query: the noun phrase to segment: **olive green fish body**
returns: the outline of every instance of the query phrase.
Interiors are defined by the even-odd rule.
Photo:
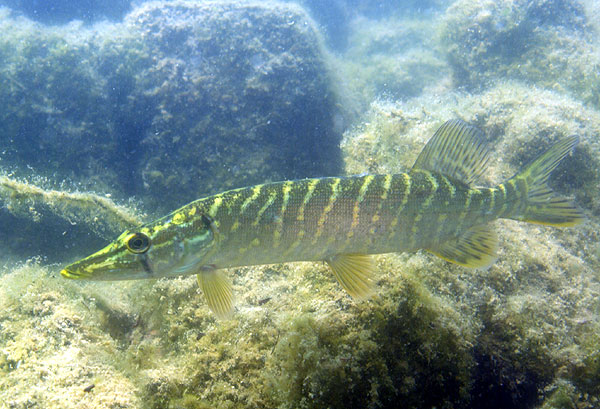
[[[505,204],[510,202],[499,196],[499,189],[471,189],[466,185],[428,171],[416,171],[404,174],[356,176],[352,177],[308,179],[267,184],[227,192],[195,202],[175,212],[170,218],[179,216],[184,223],[168,225],[176,236],[175,230],[184,228],[201,214],[211,217],[219,236],[215,248],[205,262],[220,268],[297,261],[323,260],[340,253],[359,253],[370,254],[409,251],[434,246],[472,226],[492,220],[508,208]]]
[[[425,249],[449,261],[469,267],[485,267],[496,259],[497,238],[488,223],[500,217],[558,226],[572,226],[584,220],[581,212],[569,200],[555,196],[546,184],[550,173],[578,142],[576,137],[564,138],[508,181],[493,188],[475,188],[470,185],[484,172],[488,154],[478,130],[460,121],[447,121],[436,133],[423,150],[410,173],[320,178],[279,182],[232,190],[195,201],[155,221],[123,234],[104,249],[66,267],[61,273],[67,278],[114,279],[150,278],[197,273],[200,285],[210,307],[222,318],[232,311],[232,286],[219,269],[242,266],[297,261],[323,260],[327,262],[341,285],[354,297],[365,297],[371,293],[375,268],[370,254],[410,251]]]

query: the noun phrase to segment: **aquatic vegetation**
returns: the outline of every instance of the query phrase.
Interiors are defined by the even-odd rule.
[[[65,219],[72,224],[82,223],[91,228],[97,235],[104,236],[117,232],[125,228],[140,224],[141,220],[129,210],[116,204],[109,198],[89,193],[75,193],[53,190],[46,190],[34,185],[9,178],[5,176],[0,176],[0,202],[4,208],[13,214],[31,219],[38,223],[43,216],[39,208],[47,209],[53,216]]]
[[[600,118],[598,96],[598,4],[571,0],[456,1],[446,10],[447,1],[418,2],[443,14],[441,27],[435,11],[425,18],[413,9],[414,2],[335,1],[338,7],[367,15],[344,26],[352,40],[333,62],[323,49],[320,29],[299,6],[256,2],[176,2],[143,4],[118,25],[44,27],[0,9],[0,124],[0,166],[0,408],[283,408],[408,407],[590,409],[600,406],[600,233]],[[82,284],[57,277],[70,257],[80,256],[146,215],[118,206],[134,194],[155,216],[193,199],[231,187],[294,177],[406,171],[437,127],[446,120],[460,118],[484,130],[494,152],[482,184],[500,183],[561,138],[578,135],[581,141],[569,160],[559,166],[549,184],[584,208],[586,223],[568,231],[501,221],[494,226],[500,238],[499,260],[487,270],[464,270],[423,253],[377,255],[377,291],[373,300],[355,302],[343,292],[324,264],[302,263],[231,269],[236,308],[232,321],[217,321],[198,292],[195,278]],[[338,138],[348,122],[347,112],[361,112],[360,123]],[[22,254],[41,254],[42,258],[26,262]],[[61,265],[44,266],[46,258]]]
[[[29,262],[0,277],[0,402],[8,407],[26,407],[34,404],[43,407],[77,408],[96,407],[139,407],[139,398],[135,395],[131,380],[113,366],[118,357],[118,346],[100,324],[92,310],[93,294],[87,293],[85,300],[80,299],[81,294],[77,288],[59,285],[53,280],[49,270],[34,262]],[[92,394],[84,390],[95,384]]]
[[[92,248],[103,245],[104,240],[112,237],[125,228],[138,225],[144,216],[132,206],[128,208],[117,204],[108,197],[86,192],[73,192],[44,188],[23,180],[17,180],[12,177],[0,175],[0,228],[2,232],[2,251],[7,258],[28,257],[32,254],[45,254],[47,261],[53,262],[80,254],[80,250],[73,245],[73,241]],[[43,239],[46,234],[54,239],[50,240]],[[18,224],[19,228],[11,227]]]
[[[441,42],[446,50],[448,62],[453,72],[453,77],[458,84],[474,89],[484,87],[499,78],[520,80],[576,95],[585,102],[600,107],[600,75],[597,69],[599,63],[598,44],[594,40],[598,34],[595,27],[589,22],[586,10],[580,2],[575,0],[496,1],[460,0],[449,7],[441,33]]]
[[[140,34],[158,62],[144,68],[134,95],[146,98],[151,95],[157,106],[149,119],[140,164],[143,185],[151,203],[159,197],[169,196],[172,210],[176,198],[179,205],[211,192],[271,180],[303,177],[312,174],[339,174],[340,164],[338,142],[341,135],[335,127],[335,93],[330,92],[330,79],[320,47],[319,37],[311,19],[297,6],[272,3],[260,4],[231,2],[199,4],[173,2],[166,5],[149,5],[141,7],[126,18],[126,25]],[[163,209],[165,204],[160,199],[156,204]],[[179,163],[173,167],[174,156]]]
[[[65,179],[120,198],[136,195],[157,212],[173,208],[209,192],[275,179],[296,178],[310,175],[339,174],[341,169],[338,144],[342,133],[336,123],[339,113],[316,26],[303,9],[290,4],[221,2],[207,4],[175,1],[166,4],[146,3],[128,14],[123,23],[86,28],[76,24],[58,27],[45,27],[1,13],[0,26],[5,34],[0,43],[0,83],[8,85],[0,88],[0,123],[4,129],[0,141],[9,148],[3,155],[3,168],[18,169],[20,178],[37,174],[57,180]]]

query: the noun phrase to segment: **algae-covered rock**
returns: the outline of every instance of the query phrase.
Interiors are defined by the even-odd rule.
[[[0,164],[4,179],[30,181],[22,186],[43,184],[45,191],[69,192],[89,190],[109,195],[124,204],[133,196],[155,217],[206,194],[269,180],[339,174],[341,166],[338,143],[340,137],[339,116],[318,34],[311,19],[298,6],[273,3],[237,3],[152,2],[135,9],[122,24],[107,24],[86,28],[78,24],[49,28],[13,16],[5,9],[0,10],[0,28],[4,34],[0,40]],[[61,200],[42,200],[30,191],[17,193],[0,188],[0,224],[7,227],[3,246],[27,258],[36,254],[60,254],[62,249],[88,243],[80,249],[79,255],[103,244],[94,233],[108,239],[124,226],[112,222],[102,203],[88,200],[88,213],[74,215],[72,206]],[[59,238],[49,243],[38,239],[42,234]],[[77,218],[91,221],[82,230]],[[18,232],[8,226],[22,224]],[[38,223],[46,215],[44,228]]]
[[[194,196],[260,182],[313,175],[328,175],[339,173],[340,168],[335,100],[313,21],[297,6],[266,3],[171,3],[149,3],[130,14],[126,19],[125,26],[142,36],[144,44],[152,50],[153,63],[138,68],[135,87],[132,92],[133,99],[153,101],[144,128],[135,130],[141,153],[136,159],[141,178],[135,189],[161,202],[168,196],[170,203],[182,203]]]
[[[37,262],[31,262],[8,271],[4,270],[0,276],[0,399],[2,407],[11,408],[41,407],[46,408],[140,408],[140,400],[134,387],[134,381],[123,369],[118,367],[118,346],[108,333],[103,330],[92,307],[94,303],[88,292],[83,299],[76,287],[53,279],[48,269],[42,268]]]
[[[404,100],[418,96],[427,88],[434,86],[449,78],[450,72],[442,54],[438,50],[430,33],[436,30],[437,20],[419,15],[415,16],[399,16],[376,19],[356,18],[351,23],[351,32],[349,44],[339,65],[347,88],[355,93],[355,97],[361,103],[367,105],[377,98],[396,99]],[[367,107],[360,107],[362,112]]]
[[[339,173],[339,132],[336,128],[336,100],[322,55],[319,37],[311,19],[297,6],[274,3],[194,2],[145,3],[130,13],[122,24],[106,24],[87,29],[76,24],[57,28],[38,26],[22,18],[13,18],[5,9],[0,15],[0,27],[4,34],[0,42],[0,111],[2,167],[14,170],[18,176],[51,175],[56,182],[67,178],[99,191],[109,192],[121,197],[136,195],[161,212],[211,192],[269,180]]]
[[[596,38],[598,34],[594,26],[590,24],[582,3],[576,0],[487,1],[459,0],[448,9],[441,35],[441,40],[457,84],[474,89],[480,88],[500,78],[508,78],[528,81],[552,89],[566,91],[578,96],[585,102],[600,106],[599,74],[597,69],[599,62]]]

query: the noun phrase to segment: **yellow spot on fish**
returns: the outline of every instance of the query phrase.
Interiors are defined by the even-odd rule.
[[[303,202],[300,207],[298,211],[297,221],[303,221],[304,219],[304,210],[306,205],[309,201],[316,187],[319,182],[319,179],[314,179],[309,181],[307,193],[305,195]]]
[[[411,190],[411,177],[407,174],[404,173],[400,175],[404,180],[405,192],[402,201],[399,206],[396,212],[396,216],[391,222],[389,227],[394,228],[398,223],[403,210],[408,202],[408,200]],[[397,230],[392,229],[392,230],[388,238],[390,241],[395,235]]]
[[[195,215],[197,210],[198,209],[194,206],[192,206],[188,213],[188,214],[190,217]]]
[[[237,220],[233,223],[233,224],[230,230],[230,232],[234,232],[239,228],[240,224]]]
[[[215,197],[213,203],[210,208],[208,213],[210,217],[215,217],[217,213],[218,209],[221,205],[223,201],[223,200],[222,196],[218,195],[216,196]]]
[[[434,198],[439,185],[436,179],[431,173],[427,172],[425,172],[427,179],[431,184],[431,190],[427,198],[423,203],[422,205],[422,209],[424,209],[429,208],[432,202],[433,197]]]
[[[391,186],[392,179],[392,175],[385,175],[383,187],[383,192],[380,198],[380,201],[378,205],[375,213],[372,218],[372,222],[375,223],[380,220],[380,212],[384,203],[387,198],[390,186]],[[375,229],[371,229],[371,234],[373,234]]]
[[[359,223],[359,216],[360,206],[368,190],[369,185],[373,181],[374,177],[373,175],[369,175],[364,178],[363,183],[359,191],[359,195],[357,199],[354,204],[353,212],[353,216],[350,233],[352,233],[352,229],[354,229]],[[348,238],[353,237],[349,233]]]
[[[439,175],[444,182],[447,187],[448,187],[449,197],[450,195],[449,199],[454,199],[456,191],[456,188],[453,183],[450,182],[447,177],[443,175]],[[448,202],[450,201],[446,200],[445,204],[450,203]]]
[[[178,225],[185,222],[186,219],[184,214],[182,213],[176,213],[172,218],[172,223]]]

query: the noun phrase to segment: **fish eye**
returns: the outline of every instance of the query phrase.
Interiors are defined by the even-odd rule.
[[[131,234],[125,243],[128,250],[136,254],[140,254],[144,253],[149,249],[150,245],[150,240],[148,236],[142,233],[137,233]]]

